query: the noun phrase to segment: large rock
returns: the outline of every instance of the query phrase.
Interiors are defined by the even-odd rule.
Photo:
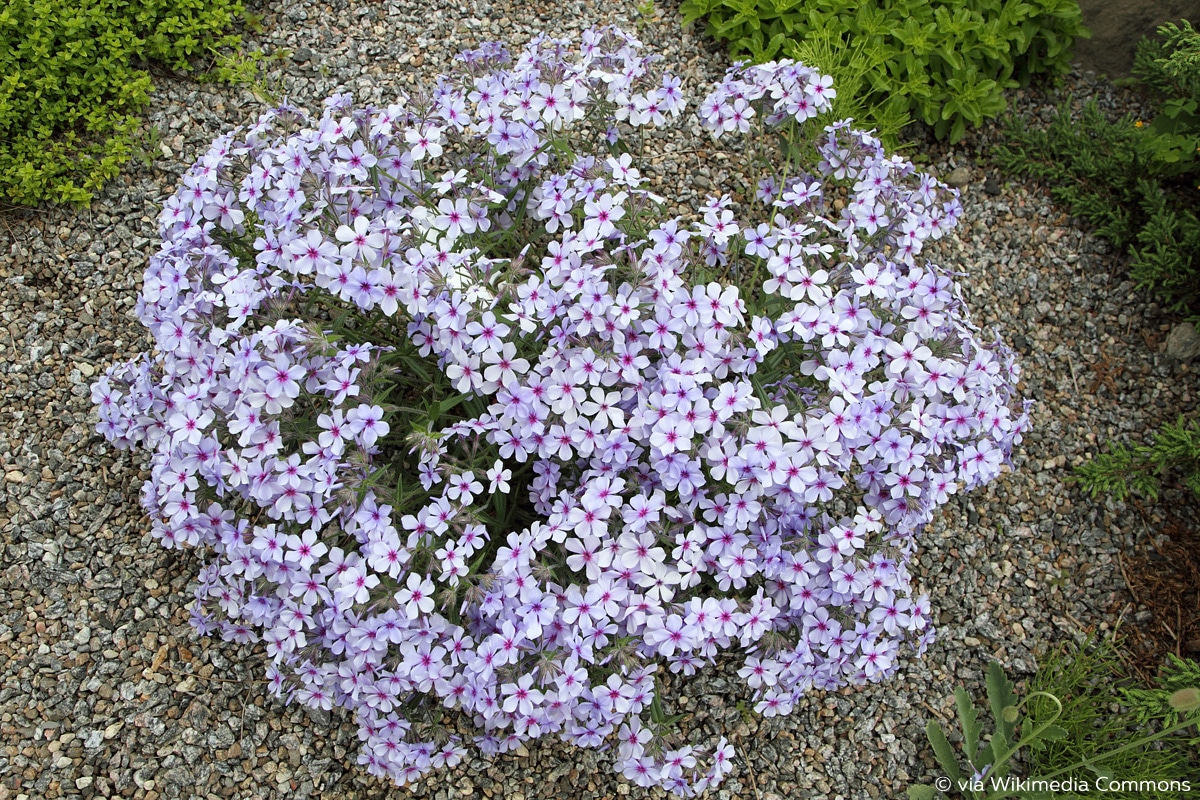
[[[963,188],[971,182],[972,177],[969,169],[965,167],[957,167],[948,174],[943,180],[950,188]]]
[[[1179,23],[1181,19],[1188,19],[1195,25],[1200,25],[1200,0],[1079,0],[1084,24],[1093,34],[1091,39],[1080,39],[1075,42],[1074,62],[1086,70],[1093,70],[1112,79],[1129,76],[1137,43],[1145,36],[1154,37],[1159,26],[1167,22]]]
[[[1175,326],[1167,336],[1165,351],[1167,356],[1174,360],[1187,363],[1200,356],[1200,338],[1193,323],[1186,322]]]

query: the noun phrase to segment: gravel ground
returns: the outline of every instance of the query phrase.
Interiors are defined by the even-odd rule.
[[[534,797],[605,798],[646,794],[613,775],[606,757],[548,741],[493,761],[471,760],[408,791],[392,788],[356,768],[356,729],[339,716],[282,706],[263,691],[261,652],[199,637],[189,628],[186,609],[199,558],[155,545],[137,503],[145,461],[113,450],[95,433],[87,385],[109,363],[134,357],[148,342],[132,311],[147,257],[155,249],[156,214],[185,169],[216,135],[253,117],[262,107],[246,90],[160,78],[147,116],[163,135],[154,165],[133,164],[85,211],[49,208],[0,224],[0,573],[0,800],[72,797],[203,798]],[[952,505],[926,533],[918,574],[940,619],[938,644],[884,685],[811,695],[788,719],[763,721],[739,712],[731,670],[712,670],[670,690],[687,729],[703,740],[727,731],[739,755],[736,771],[714,794],[718,798],[899,797],[910,783],[936,776],[922,729],[930,715],[948,716],[955,684],[977,688],[987,660],[998,657],[1016,677],[1027,676],[1049,644],[1128,615],[1116,554],[1152,534],[1151,525],[1118,503],[1086,500],[1068,480],[1072,469],[1108,439],[1134,437],[1196,404],[1197,373],[1167,360],[1157,349],[1169,330],[1157,308],[1114,275],[1117,258],[1036,188],[987,171],[988,133],[953,148],[933,152],[932,165],[963,185],[965,214],[957,235],[944,243],[942,262],[970,273],[964,284],[978,323],[1000,326],[1024,355],[1026,392],[1037,400],[1034,431],[1018,451],[1015,472]],[[476,0],[450,5],[400,0],[322,7],[290,0],[273,6],[250,45],[294,51],[270,68],[275,87],[309,109],[334,90],[353,90],[359,103],[382,101],[397,88],[445,69],[458,47],[498,38],[518,46],[539,30],[567,35],[599,22],[635,29],[634,2],[496,3]],[[718,47],[681,28],[672,8],[646,23],[641,35],[688,84],[693,103],[726,66]],[[691,123],[685,130],[650,143],[659,156],[651,173],[665,193],[693,202],[673,176],[684,169],[699,192],[728,180],[728,168]],[[1110,111],[1138,110],[1135,100],[1088,75],[1072,74],[1065,90],[1076,99],[1094,96]],[[1019,113],[1044,117],[1063,96],[1028,90],[1012,98]]]

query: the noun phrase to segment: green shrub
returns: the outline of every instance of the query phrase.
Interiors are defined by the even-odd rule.
[[[1200,119],[1195,114],[1200,98],[1200,35],[1185,21],[1181,28],[1170,24],[1160,29],[1164,42],[1143,41],[1135,61],[1135,75],[1162,99],[1162,111],[1149,125],[1128,116],[1114,123],[1104,118],[1094,101],[1087,102],[1077,123],[1064,105],[1046,130],[1031,129],[1017,120],[1010,121],[1006,132],[1009,143],[998,147],[994,156],[1002,168],[1045,182],[1052,196],[1095,226],[1099,234],[1130,255],[1129,274],[1139,287],[1158,295],[1171,313],[1195,313],[1200,305],[1200,222],[1194,210],[1200,206],[1200,160]]]
[[[1181,471],[1185,484],[1200,497],[1200,422],[1194,421],[1188,426],[1182,417],[1174,425],[1168,424],[1154,434],[1152,443],[1128,448],[1119,444],[1112,445],[1109,453],[1096,456],[1092,461],[1077,468],[1076,473],[1084,489],[1094,497],[1102,494],[1123,501],[1132,493],[1153,500],[1157,498],[1160,481],[1163,473],[1169,470]]]
[[[1158,29],[1163,41],[1146,39],[1140,44],[1135,57],[1133,72],[1143,84],[1163,100],[1162,110],[1143,132],[1158,174],[1165,176],[1180,175],[1193,171],[1200,160],[1200,116],[1197,112],[1200,105],[1200,35],[1186,19],[1179,25],[1169,23]]]
[[[152,60],[175,70],[187,71],[192,58],[238,44],[237,35],[221,35],[244,10],[240,0],[7,0],[0,10],[0,197],[17,204],[32,205],[44,200],[84,202],[117,173],[133,152],[139,112],[152,89],[150,75],[136,67]]]
[[[887,116],[872,116],[873,108],[892,116],[900,106],[932,127],[937,138],[962,139],[966,126],[1000,114],[1006,106],[1002,90],[1026,84],[1033,74],[1067,72],[1075,38],[1091,34],[1082,26],[1080,10],[1075,0],[684,0],[681,7],[685,24],[706,17],[708,34],[729,41],[734,55],[761,62],[784,56],[801,59],[807,40],[816,35],[830,38],[838,49],[860,48],[873,69],[868,73],[860,102],[868,114],[857,121],[860,127],[881,127]]]

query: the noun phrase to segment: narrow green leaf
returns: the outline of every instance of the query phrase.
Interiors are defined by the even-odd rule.
[[[968,760],[974,765],[977,752],[982,725],[978,720],[979,713],[965,689],[958,686],[955,690],[955,698],[957,710],[964,737],[964,749]]]
[[[987,694],[991,711],[997,725],[998,730],[1003,731],[1004,741],[1012,743],[1017,721],[1004,719],[1004,709],[1010,706],[1016,706],[1017,702],[1012,682],[1007,678],[1001,665],[996,661],[990,661],[986,679]]]
[[[938,761],[944,772],[953,780],[957,781],[962,778],[962,773],[953,750],[940,724],[935,720],[930,720],[926,727],[926,733]]]

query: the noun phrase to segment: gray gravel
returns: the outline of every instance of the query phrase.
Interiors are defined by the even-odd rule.
[[[409,796],[358,770],[356,728],[341,717],[282,706],[263,691],[261,652],[197,636],[187,623],[187,606],[201,558],[157,546],[137,504],[145,461],[113,450],[94,432],[88,384],[107,364],[135,356],[148,342],[131,312],[156,234],[154,218],[184,170],[218,133],[249,120],[263,107],[247,90],[160,78],[147,117],[163,134],[154,165],[131,164],[86,211],[47,207],[0,223],[0,706],[0,800],[71,797],[352,798]],[[1016,677],[1027,676],[1049,644],[1139,613],[1125,604],[1116,554],[1152,534],[1152,525],[1117,503],[1087,500],[1068,480],[1072,470],[1110,438],[1131,439],[1197,404],[1196,370],[1160,354],[1171,322],[1118,276],[1118,258],[1034,187],[987,170],[985,155],[995,139],[985,133],[934,153],[931,165],[963,186],[965,215],[957,235],[944,243],[943,261],[971,274],[964,284],[978,323],[999,326],[1024,354],[1026,392],[1038,400],[1033,431],[1017,454],[1015,472],[950,506],[925,535],[918,575],[940,620],[938,644],[886,684],[810,696],[788,719],[763,721],[741,712],[731,670],[714,670],[669,689],[688,733],[704,739],[724,730],[739,752],[737,769],[715,794],[716,798],[898,797],[910,783],[935,777],[922,728],[931,714],[947,716],[955,684],[977,687],[988,658],[999,658]],[[636,28],[635,2],[491,3],[479,0],[440,4],[407,0],[321,6],[277,2],[250,46],[293,51],[271,66],[270,84],[311,109],[332,91],[353,90],[359,103],[383,101],[398,88],[446,69],[458,48],[495,38],[517,46],[541,30],[567,35],[599,22]],[[493,761],[471,760],[416,787],[414,797],[595,798],[647,794],[615,777],[605,757],[548,741]],[[731,164],[693,126],[650,142],[660,191],[695,203],[675,174],[699,175],[697,191],[729,181]],[[715,45],[681,29],[673,6],[645,23],[641,38],[662,53],[698,103],[701,86],[722,74],[726,58]],[[1063,91],[1077,99],[1096,95],[1108,111],[1138,110],[1136,100],[1087,75],[1074,74]],[[1018,112],[1043,119],[1064,95],[1028,90],[1012,97]]]

